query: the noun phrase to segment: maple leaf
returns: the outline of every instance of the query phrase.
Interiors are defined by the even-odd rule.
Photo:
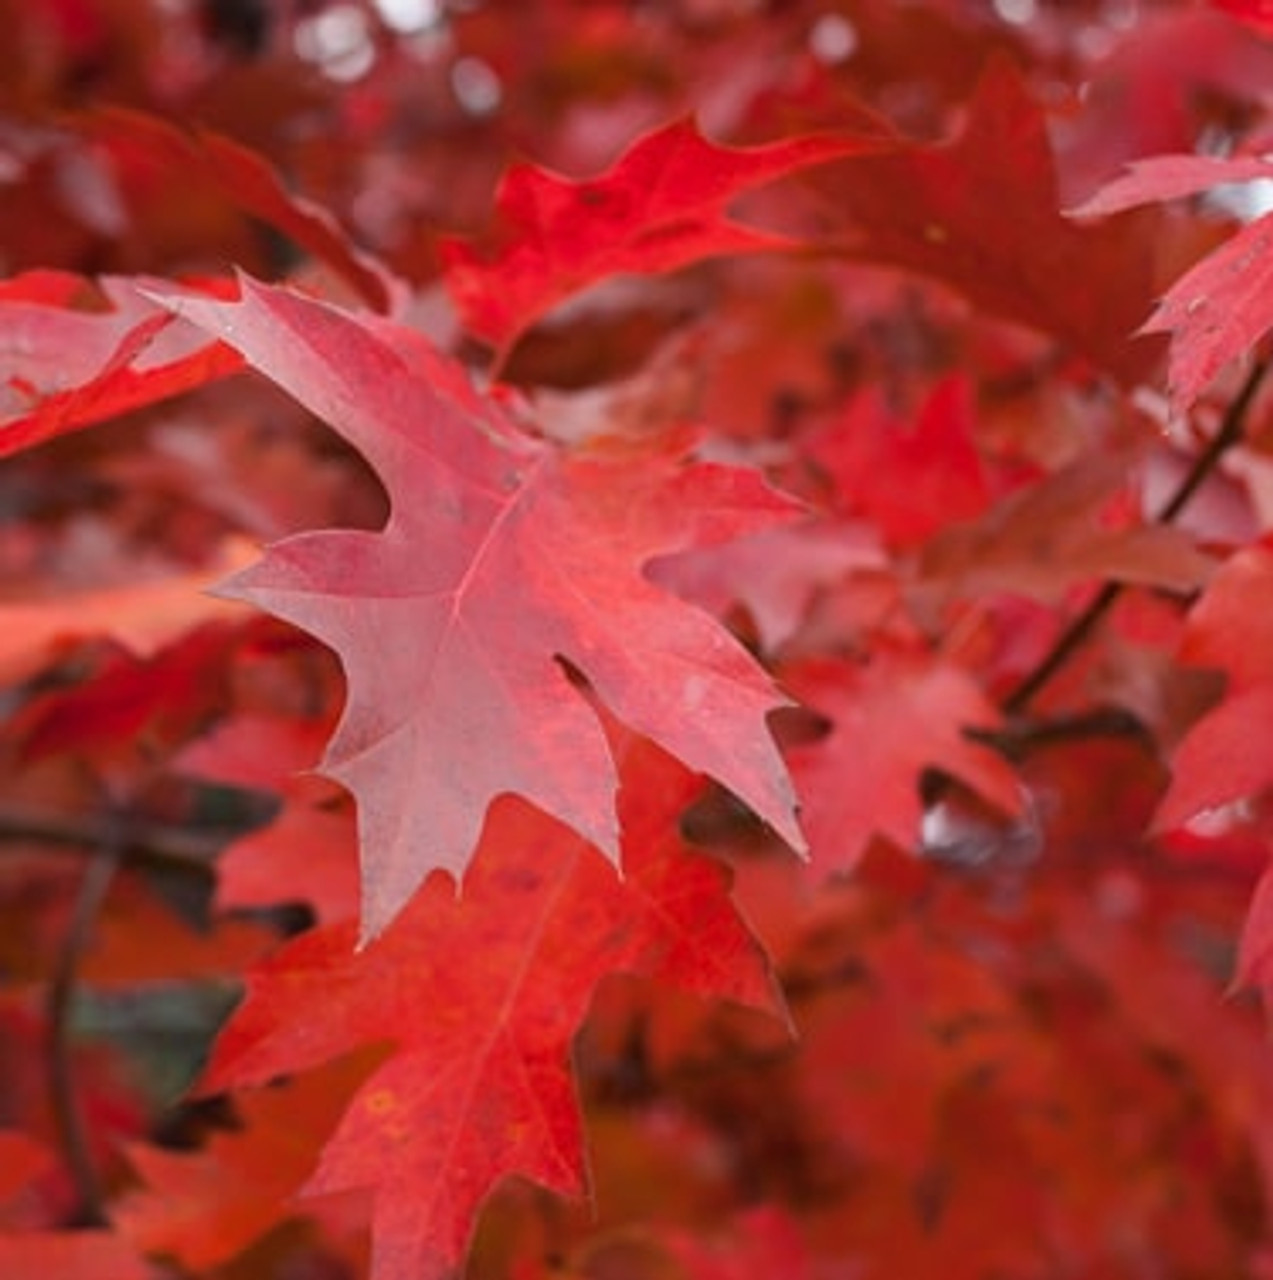
[[[791,516],[795,508],[752,474],[659,453],[567,456],[520,433],[507,413],[472,390],[462,371],[411,331],[244,279],[241,301],[224,305],[193,297],[171,299],[185,317],[219,337],[336,429],[367,458],[390,492],[392,510],[384,531],[311,532],[273,545],[260,564],[230,579],[224,590],[301,626],[339,653],[349,684],[349,701],[320,768],[356,795],[364,882],[363,927],[368,937],[382,929],[434,865],[461,873],[491,799],[505,791],[524,795],[613,855],[618,853],[613,809],[614,767],[595,713],[560,663],[572,663],[618,718],[733,790],[796,848],[802,847],[785,770],[765,726],[765,715],[783,702],[766,675],[715,621],[650,584],[639,569],[654,556],[720,541]]]
[[[127,1156],[147,1186],[127,1193],[111,1209],[119,1234],[143,1253],[170,1255],[195,1272],[211,1268],[237,1255],[281,1221],[302,1211],[293,1201],[296,1191],[314,1169],[315,1145],[331,1133],[354,1088],[366,1074],[367,1064],[345,1058],[320,1072],[310,1072],[283,1085],[236,1096],[237,1126],[233,1131],[214,1133],[199,1151],[170,1151],[140,1143],[130,1144]]]
[[[333,269],[374,309],[388,312],[398,299],[400,288],[383,266],[353,245],[335,218],[320,206],[287,191],[277,171],[264,157],[227,137],[202,128],[191,134],[160,118],[124,108],[98,106],[75,122],[80,130],[112,156],[125,177],[144,174],[149,187],[159,186],[168,193],[184,181],[197,192],[207,191],[220,196],[292,239],[296,244]]]
[[[1172,752],[1172,779],[1153,820],[1155,831],[1179,829],[1201,814],[1257,794],[1273,782],[1273,611],[1267,603],[1273,596],[1273,549],[1267,542],[1240,550],[1223,564],[1189,615],[1178,657],[1193,665],[1219,670],[1227,676],[1226,696],[1190,729]]]
[[[1168,381],[1173,401],[1180,410],[1188,408],[1228,362],[1247,353],[1273,325],[1273,215],[1267,214],[1248,224],[1187,271],[1166,293],[1142,328],[1142,332],[1171,334]],[[1159,156],[1137,162],[1074,211],[1077,216],[1099,216],[1153,201],[1181,197],[1224,183],[1273,178],[1273,162],[1249,155],[1222,159],[1197,156]]]
[[[308,1192],[374,1188],[373,1280],[438,1280],[461,1258],[481,1202],[502,1177],[516,1172],[569,1195],[584,1187],[580,1119],[570,1077],[568,1049],[598,983],[610,972],[638,972],[706,994],[773,1009],[773,995],[762,953],[730,905],[721,869],[685,850],[674,825],[699,783],[647,744],[630,741],[617,752],[623,760],[624,878],[578,836],[514,796],[493,806],[459,899],[443,876],[433,875],[385,932],[361,951],[353,924],[324,926],[293,941],[248,976],[247,994],[217,1042],[204,1087],[251,1084],[320,1064],[363,1045],[391,1044],[392,1052],[360,1089],[324,1152]]]
[[[833,723],[828,737],[793,748],[788,752],[815,861],[826,870],[852,868],[876,832],[908,850],[917,847],[922,813],[919,789],[920,774],[926,767],[941,768],[968,782],[984,798],[1010,815],[1020,810],[1020,785],[1014,772],[997,753],[966,738],[965,728],[997,726],[1001,716],[964,671],[943,662],[880,654],[872,664],[859,666],[832,659],[809,660],[783,673],[785,687]]]
[[[974,413],[972,389],[966,378],[950,377],[933,389],[922,405],[913,424],[898,421],[880,393],[867,392],[850,403],[842,417],[810,443],[809,452],[834,482],[837,496],[853,513],[861,513],[877,524],[887,539],[901,547],[920,542],[948,524],[978,516],[991,499],[973,437]]]
[[[668,272],[707,257],[792,247],[791,237],[739,224],[726,217],[727,206],[742,193],[816,164],[888,145],[880,138],[815,135],[744,149],[722,147],[704,138],[692,121],[684,118],[638,138],[607,172],[591,180],[573,181],[527,163],[506,172],[496,197],[502,232],[496,250],[487,256],[459,239],[444,242],[442,249],[448,287],[470,331],[506,354],[521,333],[562,300],[605,278],[622,273]]]
[[[735,605],[742,604],[751,616],[761,648],[772,653],[795,634],[818,594],[853,571],[881,570],[888,560],[872,529],[865,525],[811,519],[745,536],[722,546],[691,551],[651,566],[651,575],[656,582],[673,587],[677,594],[702,605],[721,618]]]
[[[1151,261],[1144,229],[1127,222],[1092,228],[1075,226],[1063,216],[1045,118],[1010,64],[994,60],[967,106],[964,128],[951,142],[940,145],[906,143],[885,154],[853,159],[811,175],[806,182],[828,198],[826,213],[835,227],[848,226],[847,250],[856,255],[918,271],[947,283],[991,313],[1052,334],[1096,364],[1129,381],[1139,378],[1157,357],[1153,345],[1128,339],[1148,309],[1151,296]]]
[[[1102,513],[1127,485],[1128,459],[1113,455],[1087,456],[1035,484],[1009,494],[976,521],[945,526],[921,550],[919,581],[912,593],[916,607],[930,609],[953,594],[968,598],[1010,591],[1053,603],[1069,588],[1093,580],[1112,580],[1191,591],[1207,580],[1213,561],[1197,549],[1190,533],[1169,525],[1143,521],[1117,528],[1102,520]]]

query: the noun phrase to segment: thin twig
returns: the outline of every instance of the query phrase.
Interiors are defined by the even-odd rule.
[[[198,830],[174,824],[164,824],[126,815],[72,814],[0,803],[0,857],[11,841],[37,841],[74,852],[90,851],[95,854],[103,842],[103,827],[108,823],[118,833],[122,860],[130,865],[149,866],[202,877],[212,877],[215,859],[228,843],[253,828],[255,824],[231,828],[211,828]]]
[[[1247,414],[1269,365],[1269,361],[1259,361],[1252,366],[1241,388],[1227,408],[1219,428],[1194,462],[1189,472],[1154,520],[1158,524],[1171,524],[1216,467],[1226,451],[1241,439]],[[1020,715],[1039,692],[1066,663],[1108,613],[1125,589],[1125,583],[1108,582],[1062,632],[1042,660],[1003,701],[1003,709],[1009,716]]]
[[[101,1180],[91,1152],[90,1137],[74,1079],[70,1025],[80,962],[122,857],[123,845],[114,832],[108,832],[86,869],[54,969],[47,1000],[49,1074],[53,1114],[66,1165],[79,1196],[78,1222],[84,1225],[104,1225],[106,1221]]]

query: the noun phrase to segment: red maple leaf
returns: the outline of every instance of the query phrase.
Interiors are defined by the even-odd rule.
[[[848,232],[846,247],[854,254],[918,271],[948,283],[986,311],[1049,333],[1099,366],[1127,379],[1141,377],[1157,355],[1151,344],[1128,341],[1150,306],[1152,262],[1143,229],[1125,222],[1101,227],[1078,227],[1063,217],[1046,119],[1013,67],[998,60],[991,65],[969,104],[963,130],[946,145],[907,143],[881,155],[864,156],[811,175],[808,182],[827,197],[827,215]]]
[[[564,454],[521,433],[506,412],[474,391],[461,370],[409,330],[245,280],[240,302],[221,304],[191,296],[172,300],[183,316],[221,338],[340,432],[375,468],[391,494],[392,513],[383,532],[315,532],[276,543],[259,565],[233,577],[224,589],[304,628],[339,653],[349,684],[349,701],[321,767],[358,799],[364,887],[363,928],[369,936],[385,926],[433,866],[461,873],[494,796],[520,793],[615,856],[614,769],[596,714],[561,663],[571,663],[618,718],[733,790],[795,847],[802,847],[785,771],[766,729],[765,715],[783,702],[769,679],[737,643],[710,618],[652,585],[640,571],[652,557],[723,540],[789,518],[795,507],[751,473],[688,461],[678,452]]]
[[[889,541],[902,547],[921,542],[948,524],[977,517],[990,502],[990,491],[973,438],[974,412],[972,389],[966,378],[950,377],[932,389],[912,423],[899,419],[880,392],[868,391],[855,398],[829,429],[813,440],[808,453],[823,467],[834,484],[836,498],[853,514],[861,513],[874,522]]]
[[[831,721],[831,732],[819,741],[794,747],[789,754],[813,857],[827,870],[852,867],[877,832],[907,850],[918,846],[922,813],[919,785],[922,770],[939,767],[961,778],[1007,814],[1020,808],[1020,785],[1012,769],[993,751],[966,738],[964,729],[995,727],[1000,715],[968,675],[953,665],[901,655],[880,655],[874,663],[862,667],[831,659],[810,660],[784,673],[784,683],[799,698]]]
[[[1172,754],[1172,782],[1159,805],[1154,824],[1159,831],[1181,828],[1202,813],[1257,794],[1273,783],[1273,607],[1273,549],[1265,542],[1238,551],[1221,567],[1189,616],[1180,655],[1185,662],[1221,671],[1229,678],[1224,698],[1189,730]]]
[[[1173,400],[1182,410],[1192,404],[1226,363],[1248,352],[1273,325],[1273,215],[1264,215],[1244,227],[1180,277],[1162,299],[1142,329],[1146,333],[1162,332],[1171,334],[1168,379]],[[1253,155],[1222,159],[1198,156],[1159,156],[1137,162],[1075,211],[1078,216],[1104,215],[1149,202],[1177,198],[1223,184],[1273,177],[1273,163]]]
[[[614,274],[667,272],[711,256],[790,247],[791,238],[731,221],[725,214],[730,203],[743,193],[810,166],[882,146],[880,138],[814,135],[747,149],[723,148],[703,137],[691,120],[679,120],[638,138],[608,172],[590,180],[573,181],[527,163],[507,172],[496,197],[501,229],[497,248],[488,255],[457,239],[443,244],[447,284],[469,329],[506,353],[524,330],[564,299]]]
[[[313,1193],[374,1188],[373,1280],[438,1280],[461,1258],[481,1202],[503,1176],[518,1172],[566,1194],[584,1188],[580,1120],[569,1068],[570,1043],[603,976],[618,971],[643,973],[703,994],[774,1007],[763,955],[729,902],[721,870],[684,849],[675,821],[699,787],[673,760],[631,739],[623,749],[624,877],[575,834],[514,796],[495,804],[458,900],[446,877],[433,875],[385,932],[361,951],[353,923],[325,926],[295,940],[248,976],[248,994],[219,1038],[205,1085],[255,1084],[322,1063],[364,1045],[389,1044],[393,1051],[357,1093],[306,1188]]]

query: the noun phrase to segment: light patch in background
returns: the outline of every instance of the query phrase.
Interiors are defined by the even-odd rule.
[[[1251,222],[1273,211],[1273,178],[1258,178],[1250,181],[1221,185],[1214,188],[1204,197],[1204,206],[1222,211],[1236,217],[1245,222]]]
[[[332,80],[355,81],[369,70],[375,61],[375,50],[365,12],[353,4],[338,4],[297,23],[294,36],[294,45],[297,55],[307,61],[318,65]]]
[[[808,40],[809,49],[820,62],[830,65],[841,63],[848,60],[858,48],[859,40],[858,34],[851,22],[840,14],[828,13],[820,17],[811,28]]]
[[[451,70],[451,87],[460,106],[471,116],[488,116],[498,108],[502,100],[502,86],[494,70],[480,58],[466,56],[457,60]]]
[[[1036,0],[994,0],[994,8],[998,17],[1004,21],[1014,25],[1024,25],[1034,20],[1038,14],[1038,6]]]
[[[439,0],[374,0],[375,7],[384,24],[397,33],[405,35],[419,34],[440,24],[443,19],[443,8]]]

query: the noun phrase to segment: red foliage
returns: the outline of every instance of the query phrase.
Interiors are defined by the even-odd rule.
[[[1268,5],[983,4],[981,0],[479,4],[0,3],[15,73],[1,81],[0,566],[0,1274],[22,1277],[475,1277],[1273,1276],[1273,1052],[1248,988],[1273,993],[1273,502],[1268,357]]]

